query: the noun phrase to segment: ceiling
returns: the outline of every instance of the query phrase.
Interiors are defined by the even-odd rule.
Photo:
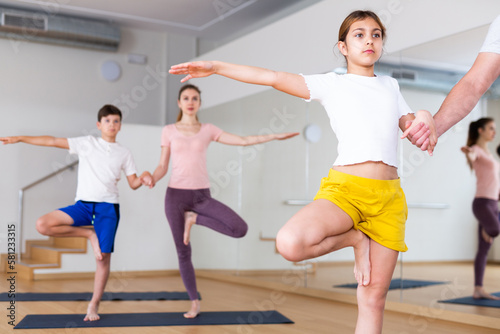
[[[105,0],[0,0],[0,6],[6,6],[34,10],[53,15],[61,14],[105,20],[117,23],[122,26],[187,35],[197,37],[202,50],[206,51],[242,36],[266,25],[321,1],[322,0],[143,0],[139,1]],[[471,66],[486,34],[488,26],[484,26],[452,36],[448,36],[445,40],[438,40],[404,50],[396,54],[385,55],[384,58],[405,59],[414,59],[431,64],[450,64],[464,69]],[[463,47],[465,42],[470,43],[468,48]]]
[[[60,1],[20,0],[0,0],[0,5],[40,11],[52,15],[63,14],[89,18],[100,19],[117,23],[124,26],[189,35],[197,37],[201,40],[210,41],[219,44],[226,42],[304,8],[318,2],[319,0],[188,0],[146,0],[134,1],[112,0],[82,0]]]

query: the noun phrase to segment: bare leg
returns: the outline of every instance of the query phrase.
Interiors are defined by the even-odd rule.
[[[371,280],[369,286],[358,286],[357,292],[358,308],[358,315],[355,334],[377,334],[382,333],[383,318],[386,296],[397,261],[398,252],[387,248],[370,239],[370,261],[372,265],[371,276]]]
[[[191,303],[191,309],[186,313],[184,315],[185,318],[193,318],[197,317],[200,312],[200,306],[201,308],[200,301],[200,300],[196,299],[198,300],[192,300]]]
[[[184,215],[185,219],[185,226],[184,230],[183,241],[185,245],[188,245],[190,240],[190,232],[191,228],[195,223],[196,225],[196,219],[198,215],[194,212],[190,211],[186,211]]]
[[[59,210],[56,210],[41,217],[37,220],[36,225],[38,232],[44,235],[56,237],[84,237],[90,240],[94,253],[97,260],[102,260],[102,256],[97,236],[94,229],[72,226],[74,220],[67,214]]]
[[[370,269],[369,250],[370,240],[362,232],[353,229],[353,221],[345,212],[336,205],[329,201],[324,199],[318,199],[303,208],[288,221],[278,233],[276,241],[278,250],[283,257],[290,261],[295,262],[317,257],[347,247],[354,247],[356,278],[359,284],[367,285],[370,280]]]
[[[96,321],[100,319],[100,317],[97,312],[98,312],[99,305],[103,295],[105,287],[109,277],[110,269],[110,261],[111,253],[102,253],[102,260],[98,260],[96,270],[94,282],[94,289],[92,298],[88,306],[86,316],[83,321]]]

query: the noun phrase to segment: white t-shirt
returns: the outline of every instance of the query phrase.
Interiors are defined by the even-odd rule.
[[[110,143],[101,138],[97,138],[92,136],[83,136],[85,137],[68,138],[69,150],[69,154],[77,154],[79,158],[78,179],[77,191],[75,200],[97,202],[118,203],[119,197],[117,183],[120,179],[122,169],[126,176],[136,174],[136,167],[132,156],[129,150],[118,143]]]
[[[381,161],[391,166],[398,167],[397,150],[399,140],[399,120],[402,116],[413,112],[404,100],[399,90],[399,86],[396,80],[388,76],[369,77],[352,74],[339,75],[332,73],[303,76],[310,92],[310,100],[319,100],[327,112],[330,119],[330,124],[338,139],[338,156],[333,166],[349,165],[371,161]]]
[[[492,23],[490,26],[487,36],[480,51],[481,52],[488,52],[500,54],[500,16],[498,16]]]

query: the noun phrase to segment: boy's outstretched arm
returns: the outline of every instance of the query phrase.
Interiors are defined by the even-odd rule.
[[[51,136],[12,136],[8,137],[0,137],[0,141],[4,144],[24,143],[33,145],[42,146],[54,147],[58,148],[69,149],[69,146],[67,138],[59,138]]]
[[[131,188],[134,190],[138,189],[142,184],[141,178],[146,177],[151,177],[151,175],[148,171],[144,171],[141,175],[141,176],[138,177],[137,174],[128,175],[127,178],[130,188]]]

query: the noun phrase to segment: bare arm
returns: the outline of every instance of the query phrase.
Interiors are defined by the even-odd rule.
[[[243,136],[239,136],[231,133],[223,132],[219,137],[217,141],[223,144],[231,145],[244,146],[254,145],[271,141],[272,140],[282,140],[292,138],[300,133],[292,133],[270,134],[265,135]]]
[[[184,74],[186,75],[180,82],[184,82],[190,79],[195,78],[206,77],[215,74],[221,75],[235,80],[251,84],[263,85],[270,86],[276,89],[291,95],[307,99],[311,96],[303,77],[299,75],[285,72],[279,72],[257,67],[227,63],[218,61],[199,61],[184,63],[172,66],[168,73],[180,75]]]
[[[484,52],[479,54],[470,70],[467,73],[452,89],[444,101],[439,110],[434,117],[438,136],[440,136],[463,118],[468,115],[478,102],[481,97],[489,88],[493,82],[497,79],[500,74],[500,54]]]
[[[67,138],[58,138],[51,136],[14,136],[10,137],[1,137],[0,140],[4,144],[24,143],[33,145],[42,146],[54,147],[58,148],[69,149],[69,146]]]
[[[151,174],[147,171],[146,171],[142,173],[140,177],[139,177],[135,174],[129,175],[127,176],[127,180],[130,187],[131,188],[134,190],[138,189],[141,185],[142,187],[142,183],[141,179],[149,176],[150,178],[151,176]]]
[[[170,147],[166,146],[162,146],[160,158],[160,161],[157,167],[153,173],[153,175],[149,175],[141,176],[140,179],[142,183],[150,188],[154,187],[157,182],[167,174],[170,156]]]
[[[466,155],[467,161],[470,167],[472,168],[473,163],[476,159],[477,158],[476,154],[470,147],[466,146],[462,147],[461,146],[461,151]]]

